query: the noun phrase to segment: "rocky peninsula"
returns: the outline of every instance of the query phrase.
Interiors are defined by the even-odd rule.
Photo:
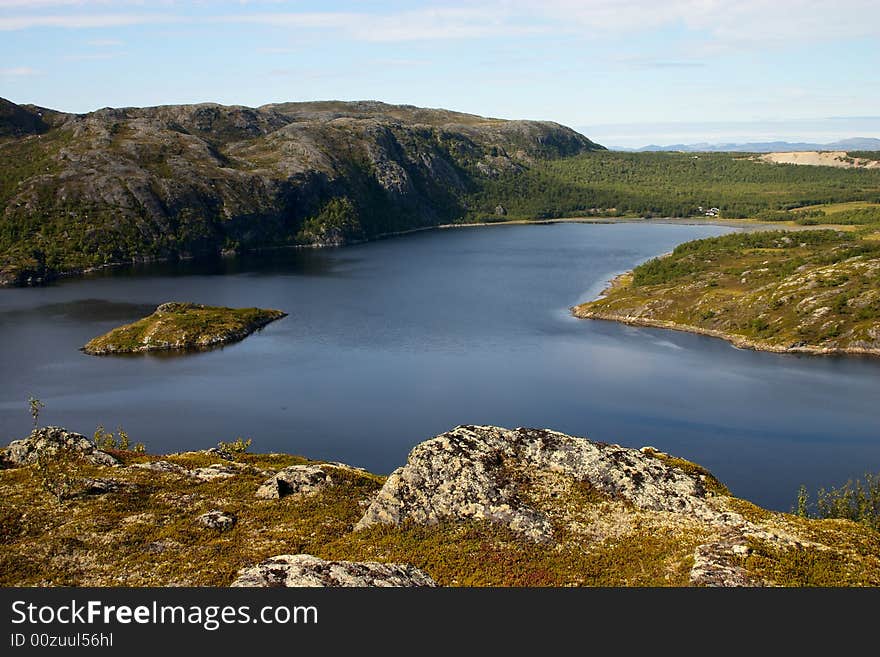
[[[200,350],[241,340],[260,328],[287,315],[283,311],[271,309],[214,307],[191,303],[169,302],[158,306],[154,313],[136,322],[119,327],[88,342],[82,349],[85,353],[93,355],[124,354],[177,349],[184,350]]]
[[[340,463],[325,463],[286,454],[254,454],[221,448],[159,455],[100,448],[88,438],[58,427],[43,427],[0,451],[0,586],[661,586],[880,586],[880,534],[868,526],[847,520],[821,520],[765,510],[734,496],[704,468],[649,447],[632,449],[543,429],[460,426],[415,446],[404,465],[386,477]]]
[[[611,320],[633,325],[686,331],[726,339],[738,347],[784,353],[880,355],[880,242],[849,232],[820,230],[787,234],[780,231],[738,234],[684,243],[671,253],[650,261],[614,279],[598,299],[570,309],[578,318]]]

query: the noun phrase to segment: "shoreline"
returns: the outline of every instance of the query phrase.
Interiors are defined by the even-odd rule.
[[[814,345],[797,345],[785,346],[762,340],[756,340],[732,333],[664,320],[645,318],[633,315],[622,315],[614,313],[586,310],[583,306],[606,297],[611,290],[621,286],[624,279],[632,274],[632,269],[614,277],[595,299],[570,308],[571,315],[578,319],[610,321],[632,326],[671,330],[722,339],[739,349],[784,354],[803,354],[817,356],[863,356],[880,357],[880,349],[870,349],[854,347],[840,348],[819,347]]]
[[[501,221],[442,224],[380,234],[368,239],[348,244],[358,244],[386,238],[433,230],[514,225],[545,225],[561,223],[609,224],[647,224],[713,226],[760,230],[815,230],[818,226],[803,226],[790,222],[771,222],[748,219],[730,219],[714,220],[697,217],[596,217],[566,217],[547,219],[514,219]],[[835,226],[825,225],[817,228],[841,228]],[[297,245],[293,248],[303,248]],[[276,248],[290,248],[284,246]],[[304,247],[309,248],[311,244]]]
[[[17,288],[38,287],[60,279],[81,276],[109,269],[146,264],[203,259],[290,249],[312,249],[335,248],[364,244],[380,240],[435,230],[520,225],[548,225],[561,223],[608,224],[640,224],[718,226],[750,231],[771,230],[793,231],[831,229],[852,229],[852,226],[819,225],[803,226],[789,222],[766,222],[750,219],[730,219],[714,220],[701,217],[565,217],[549,219],[518,219],[464,223],[449,223],[378,234],[367,239],[355,240],[341,244],[301,244],[254,246],[235,253],[223,252],[181,255],[174,257],[159,257],[149,256],[135,259],[49,273],[36,277],[29,277],[24,283],[14,280],[0,278],[0,288]]]

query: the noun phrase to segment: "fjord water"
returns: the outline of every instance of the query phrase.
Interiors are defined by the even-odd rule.
[[[633,447],[651,445],[707,466],[738,495],[772,508],[790,510],[798,485],[829,486],[880,468],[880,359],[793,356],[742,351],[713,338],[571,318],[568,307],[596,296],[611,276],[684,241],[730,231],[718,226],[553,224],[431,231],[342,249],[277,251],[209,262],[164,264],[118,269],[41,288],[0,290],[0,441],[26,436],[30,423],[26,400],[31,393],[46,402],[40,424],[58,424],[90,435],[99,423],[111,429],[121,425],[153,453],[203,448],[240,436],[253,437],[255,451],[288,451],[322,459],[343,461],[385,474],[403,463],[412,445],[461,423],[545,427]],[[152,312],[157,305],[170,300],[283,309],[290,314],[240,343],[205,353],[94,358],[77,351],[90,338]]]

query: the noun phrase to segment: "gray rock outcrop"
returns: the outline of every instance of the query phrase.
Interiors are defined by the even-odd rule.
[[[120,464],[119,460],[109,454],[98,449],[93,442],[83,435],[55,426],[48,426],[36,429],[26,438],[11,442],[7,447],[0,451],[0,461],[6,467],[18,467],[36,463],[41,454],[55,454],[62,450],[69,450],[93,465],[116,466]]]
[[[81,493],[85,495],[101,495],[126,491],[133,491],[137,488],[136,484],[111,478],[90,478],[83,481]]]
[[[714,518],[717,514],[706,502],[708,494],[700,478],[637,450],[592,441],[544,429],[507,429],[491,426],[461,426],[418,445],[410,452],[406,465],[393,472],[354,529],[362,529],[378,524],[398,524],[407,520],[422,524],[435,524],[445,520],[476,519],[501,523],[533,540],[549,540],[553,535],[551,523],[544,513],[528,504],[520,493],[542,473],[556,473],[588,484],[611,499],[624,499],[638,509],[686,513],[706,519]]]
[[[278,499],[292,494],[305,493],[314,493],[332,484],[332,478],[318,465],[294,465],[283,469],[271,477],[258,488],[256,496],[261,499]]]
[[[742,562],[749,552],[744,535],[735,531],[729,531],[717,541],[701,545],[696,548],[694,555],[694,563],[690,572],[690,583],[694,586],[721,587],[749,587],[764,586],[764,582],[748,573]]]
[[[240,469],[229,465],[221,464],[213,464],[208,466],[197,468],[189,472],[189,476],[202,481],[213,481],[219,479],[226,479],[234,476],[240,472]]]
[[[230,530],[234,527],[237,522],[237,517],[231,513],[218,510],[212,510],[197,517],[197,522],[204,527],[222,532]]]
[[[284,468],[273,475],[260,486],[256,493],[256,497],[262,499],[279,499],[289,495],[302,494],[306,495],[313,494],[334,485],[333,473],[343,470],[363,472],[363,470],[339,463],[317,465],[295,465]]]
[[[231,586],[236,587],[434,587],[437,583],[424,572],[410,565],[393,563],[326,561],[307,554],[274,556],[258,564],[240,570]]]
[[[154,461],[134,464],[129,467],[148,470],[149,471],[180,475],[185,476],[189,475],[189,471],[182,466],[165,460],[160,460]]]

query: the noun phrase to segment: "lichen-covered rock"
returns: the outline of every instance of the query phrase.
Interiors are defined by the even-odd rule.
[[[217,447],[213,447],[202,451],[202,453],[210,455],[216,456],[225,460],[230,461],[234,461],[234,455],[230,451]]]
[[[197,519],[198,523],[207,528],[222,532],[230,530],[234,527],[237,522],[237,517],[231,513],[218,510],[213,510],[200,515]]]
[[[137,488],[135,484],[111,478],[91,478],[83,481],[82,494],[87,495],[101,495],[119,492],[124,490],[131,491]]]
[[[19,467],[36,463],[41,454],[56,454],[60,449],[70,450],[94,465],[116,466],[121,463],[113,456],[98,449],[92,441],[80,434],[55,426],[47,426],[35,430],[26,438],[12,442],[0,452],[0,461],[7,467]]]
[[[232,477],[239,473],[240,469],[224,464],[211,464],[213,465],[197,468],[188,472],[189,476],[202,481],[211,481],[219,479],[224,479]]]
[[[334,481],[332,474],[333,470],[354,469],[344,464],[324,464],[322,465],[295,465],[284,468],[273,475],[260,486],[256,493],[256,497],[262,499],[279,499],[286,496],[296,494],[313,494],[333,485]]]
[[[332,485],[332,478],[318,465],[294,465],[283,469],[271,477],[258,488],[255,496],[261,499],[278,499],[288,495],[301,493],[305,494],[317,492],[322,489]]]
[[[717,541],[701,545],[696,548],[694,555],[694,564],[690,573],[690,583],[694,586],[721,587],[753,587],[766,585],[763,581],[748,572],[741,562],[750,552],[741,533],[730,532],[726,536]]]
[[[307,554],[274,556],[258,564],[240,570],[231,586],[236,587],[436,587],[434,580],[423,571],[408,564],[367,562],[326,561]]]
[[[134,464],[130,467],[141,469],[150,470],[150,471],[174,474],[185,476],[189,475],[189,470],[179,465],[163,460]]]
[[[548,430],[519,428],[512,430],[491,426],[461,426],[418,445],[411,451],[405,466],[393,472],[354,529],[361,529],[378,524],[398,524],[406,520],[424,524],[435,524],[445,519],[477,519],[501,523],[533,540],[546,540],[552,537],[551,523],[545,514],[526,503],[520,493],[540,473],[552,472],[573,478],[612,498],[625,500],[638,509],[687,513],[707,520],[718,515],[706,502],[707,492],[698,475],[690,474],[637,450],[592,441]]]
[[[135,464],[130,467],[164,473],[173,474],[204,482],[230,478],[246,470],[262,473],[265,471],[250,468],[245,465],[234,462],[218,463],[192,469],[164,460],[159,460]]]

